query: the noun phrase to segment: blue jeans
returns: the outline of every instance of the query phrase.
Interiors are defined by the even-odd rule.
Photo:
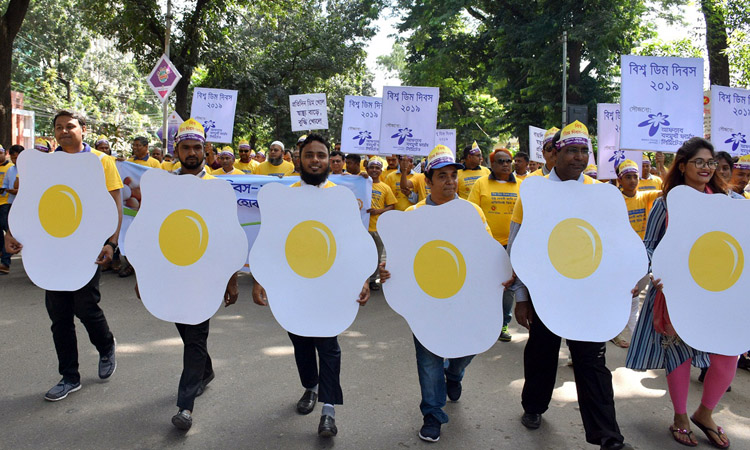
[[[503,326],[507,326],[510,322],[512,318],[512,311],[515,300],[515,296],[513,292],[509,289],[504,289],[502,300],[503,304]]]
[[[0,228],[3,232],[7,232],[9,230],[8,221],[8,217],[11,206],[11,204],[0,205]],[[0,232],[0,264],[10,266],[11,262],[11,253],[6,252],[4,242],[4,233]]]
[[[420,409],[424,417],[430,413],[442,423],[448,423],[448,415],[442,409],[446,404],[446,379],[459,382],[463,379],[465,370],[475,355],[458,358],[448,359],[447,364],[445,359],[430,352],[414,337],[418,373],[422,399],[420,405]]]

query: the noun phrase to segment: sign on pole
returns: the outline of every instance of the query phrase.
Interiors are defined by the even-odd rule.
[[[385,86],[383,90],[383,112],[380,127],[380,153],[403,155],[428,155],[435,145],[435,134],[437,126],[437,114],[439,99],[439,88],[433,87],[413,87],[403,86],[391,87]]]
[[[543,138],[547,130],[533,126],[529,126],[529,160],[542,163],[546,162],[543,156]]]
[[[352,96],[347,95],[345,97],[341,141],[341,151],[345,153],[366,154],[379,154],[379,142],[380,122],[382,106],[382,99],[378,97]]]
[[[327,101],[325,93],[289,95],[291,122],[293,132],[315,130],[323,130],[328,129],[328,122]]]
[[[232,143],[233,135],[233,129],[238,92],[235,90],[231,90],[207,88],[195,88],[194,90],[191,111],[191,117],[200,122],[205,129],[207,141],[217,143]]]
[[[168,130],[167,151],[170,155],[174,153],[174,139],[179,127],[183,123],[183,119],[175,112],[177,111],[172,111],[168,116],[167,122],[168,126]],[[163,132],[163,128],[161,128],[157,131],[157,135],[160,140],[164,141]]]
[[[182,76],[177,70],[166,55],[162,55],[147,78],[147,82],[154,92],[160,99],[162,103],[166,102],[169,96],[180,80]]]
[[[620,125],[621,113],[619,104],[615,104],[599,103],[597,109],[598,165],[597,178],[601,180],[617,179],[616,169],[618,165],[627,159],[634,161],[638,166],[639,174],[641,169],[642,152],[638,151],[626,151],[620,149]]]
[[[748,136],[750,132],[750,90],[711,85],[711,99],[710,103],[712,108],[711,129],[711,135],[712,141],[717,151],[725,151],[734,156],[740,156],[750,153],[750,140]]]
[[[676,152],[683,142],[694,136],[703,136],[703,58],[682,58],[623,55],[621,62],[621,127],[620,148],[632,150]]]
[[[455,159],[457,154],[456,141],[456,129],[437,129],[435,135],[435,146],[439,145],[443,145],[449,148],[452,152]]]

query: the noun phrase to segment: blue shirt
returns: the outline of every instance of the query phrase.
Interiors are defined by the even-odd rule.
[[[7,171],[3,180],[2,186],[0,188],[5,189],[13,189],[15,181],[18,171],[17,166],[14,165]],[[8,194],[7,204],[12,204],[14,199],[16,195]]]

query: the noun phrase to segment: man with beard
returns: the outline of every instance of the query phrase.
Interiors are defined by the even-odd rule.
[[[334,405],[343,403],[343,395],[340,383],[341,353],[337,337],[307,337],[288,333],[294,347],[295,359],[301,383],[305,390],[302,396],[297,403],[296,408],[299,413],[305,415],[313,411],[318,399],[323,403],[322,412],[317,434],[322,437],[331,437],[337,434]],[[301,145],[300,164],[300,180],[290,187],[311,186],[322,188],[328,188],[336,185],[328,180],[329,166],[329,144],[320,134],[309,134]],[[256,280],[253,290],[253,300],[257,305],[267,306],[267,296],[263,287]],[[368,283],[365,281],[357,302],[362,306],[368,301],[370,294]]]
[[[267,160],[259,164],[259,166],[255,169],[254,174],[259,175],[265,175],[276,176],[280,178],[290,174],[295,171],[293,163],[285,161],[283,158],[284,152],[284,146],[282,142],[278,141],[274,141],[269,148],[267,156]]]
[[[254,170],[259,164],[251,158],[251,146],[247,140],[239,140],[238,150],[240,159],[234,162],[234,167],[240,170],[246,174],[252,174]]]

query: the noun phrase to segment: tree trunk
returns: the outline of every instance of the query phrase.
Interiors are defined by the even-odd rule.
[[[568,82],[567,99],[568,103],[576,104],[580,102],[581,97],[578,87],[581,77],[582,42],[568,41],[568,60],[569,64],[568,69]]]
[[[176,86],[174,90],[176,96],[175,105],[175,110],[185,121],[190,117],[190,112],[188,108],[189,104],[188,94],[188,90],[193,71],[192,67],[176,67],[182,76],[182,77]]]
[[[19,30],[27,12],[30,0],[10,0],[6,12],[0,20],[0,143],[6,149],[10,147],[12,136],[12,114],[11,91],[12,59],[13,42]]]
[[[730,86],[730,81],[729,60],[725,52],[727,48],[727,35],[725,22],[721,5],[717,5],[716,0],[701,0],[701,7],[706,23],[706,41],[709,63],[709,77],[711,85]]]

